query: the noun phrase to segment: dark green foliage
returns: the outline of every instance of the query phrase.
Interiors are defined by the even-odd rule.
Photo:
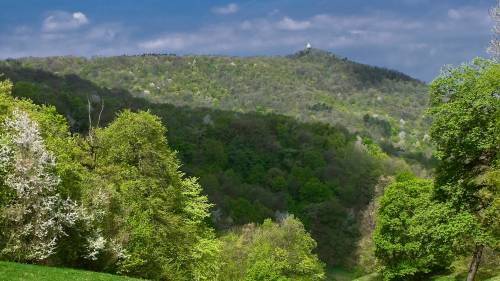
[[[238,114],[205,110],[186,109],[162,106],[163,111],[152,105],[151,110],[160,116],[170,128],[168,134],[171,145],[179,151],[179,155],[185,165],[183,169],[189,174],[198,176],[211,201],[216,205],[215,225],[221,228],[252,222],[261,222],[266,218],[275,216],[276,211],[288,211],[297,215],[305,224],[319,244],[318,250],[322,258],[332,263],[345,264],[352,253],[350,246],[356,239],[356,219],[347,215],[349,208],[355,212],[370,201],[372,188],[381,172],[381,164],[361,149],[355,146],[354,137],[342,129],[319,124],[302,124],[285,117],[276,115]],[[328,209],[322,207],[337,203],[338,217],[326,222],[319,218],[327,215]],[[336,237],[337,244],[330,244],[331,237]],[[202,121],[208,116],[212,122],[206,124]],[[342,228],[347,225],[352,225],[349,232]]]
[[[378,131],[379,134],[385,137],[390,137],[392,133],[392,129],[390,124],[387,120],[372,116],[368,114],[363,115],[363,120],[368,128],[372,131]]]

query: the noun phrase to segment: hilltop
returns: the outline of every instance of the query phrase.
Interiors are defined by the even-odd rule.
[[[316,49],[307,49],[288,56],[262,57],[241,57],[189,55],[185,56],[151,54],[138,56],[96,57],[91,58],[69,57],[27,58],[2,61],[1,66],[46,70],[59,75],[74,74],[107,89],[126,89],[134,96],[144,98],[151,102],[193,107],[204,107],[239,112],[251,112],[283,114],[304,122],[317,121],[329,124],[340,124],[352,132],[371,137],[387,152],[393,155],[410,152],[431,155],[426,134],[428,122],[424,117],[427,100],[427,85],[400,72],[361,64],[337,56],[332,53]]]

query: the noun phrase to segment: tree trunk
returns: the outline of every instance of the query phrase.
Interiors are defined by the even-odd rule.
[[[482,245],[477,245],[474,252],[469,268],[469,269],[466,281],[474,281],[477,270],[479,266],[484,246]]]

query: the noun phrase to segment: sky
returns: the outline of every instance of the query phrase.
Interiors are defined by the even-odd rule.
[[[287,55],[303,49],[309,41],[313,47],[326,50],[358,62],[395,69],[424,81],[431,81],[439,72],[443,65],[466,62],[477,56],[487,57],[486,49],[491,37],[492,22],[487,11],[496,4],[496,0],[245,0],[238,1],[166,0],[0,0],[0,59],[30,56],[47,56],[70,55],[91,57],[147,53],[201,54],[234,56]]]

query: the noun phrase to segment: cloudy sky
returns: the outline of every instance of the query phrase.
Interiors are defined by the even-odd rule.
[[[359,62],[396,69],[425,81],[431,81],[443,64],[457,64],[477,56],[487,56],[485,50],[490,39],[492,23],[488,15],[488,9],[496,4],[496,0],[302,0],[248,0],[244,1],[170,0],[123,0],[119,1],[101,0],[2,0],[0,8],[0,58],[31,56],[75,55],[81,56],[133,54],[152,52],[187,54],[216,54],[246,56],[259,55],[286,55],[302,49],[309,41],[313,47],[324,49]]]

